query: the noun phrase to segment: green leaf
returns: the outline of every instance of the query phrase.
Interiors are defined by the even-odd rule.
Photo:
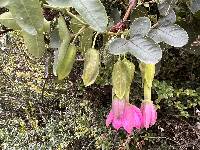
[[[10,12],[6,12],[0,15],[0,23],[5,26],[12,29],[17,30],[21,30],[20,26],[17,24],[12,15]]]
[[[126,71],[123,64],[121,60],[118,60],[114,65],[112,75],[112,81],[113,89],[116,95],[119,99],[122,99],[124,96],[126,92],[128,81],[127,78]]]
[[[61,15],[58,19],[58,26],[59,32],[59,36],[62,41],[65,40],[70,41],[71,39],[70,35],[70,31],[69,31],[65,21],[63,17]]]
[[[159,19],[158,22],[160,26],[167,26],[175,23],[176,21],[176,15],[174,10],[171,10],[168,15],[165,16]]]
[[[53,72],[54,76],[57,76],[57,71],[58,57],[58,49],[54,49],[54,57],[53,68]]]
[[[37,35],[37,32],[41,32],[43,29],[44,20],[42,14],[42,10],[40,6],[39,0],[13,0],[9,5],[8,7],[13,16],[17,23],[22,29],[28,33],[33,35]]]
[[[159,3],[158,8],[158,9],[160,13],[160,15],[165,16],[169,14],[172,9],[173,11],[173,7],[174,8],[177,1],[178,0],[164,0],[163,2]]]
[[[127,72],[127,75],[130,85],[134,77],[135,67],[135,65],[131,62],[125,58],[122,60],[123,65],[124,64],[126,72]]]
[[[133,55],[138,59],[146,63],[155,64],[161,59],[162,55],[162,51],[158,44],[155,43],[152,39],[145,37],[144,37],[141,35],[136,35],[129,40],[117,38],[109,45],[109,51],[110,53],[115,55],[124,54],[125,52],[129,52]]]
[[[47,21],[44,17],[44,32],[45,32],[49,33],[50,31],[50,21]]]
[[[78,0],[72,0],[74,1],[70,1],[70,5],[74,7],[82,17],[95,31],[100,32],[104,32],[106,30],[108,22],[108,18],[104,7],[100,0],[82,0],[76,1]]]
[[[61,80],[68,76],[71,71],[72,68],[75,60],[76,52],[76,46],[71,44],[69,45],[67,49],[66,48],[66,43],[64,42],[61,44],[60,51],[66,51],[65,55],[61,57],[63,58],[61,60],[58,56],[58,62],[57,66],[56,73],[58,76],[58,80]]]
[[[149,31],[151,26],[151,22],[149,18],[147,17],[142,17],[135,19],[131,25],[130,28],[130,36],[133,37],[134,35],[138,35],[139,34],[143,36],[147,35]]]
[[[79,51],[84,52],[89,49],[91,48],[92,44],[92,36],[94,33],[92,32],[94,32],[91,28],[87,28],[81,33],[83,34],[79,35],[80,44]],[[76,33],[80,30],[83,25],[75,19],[73,17],[71,20],[71,29],[72,29],[74,33]]]
[[[5,7],[9,5],[10,1],[11,0],[0,0],[0,7]]]
[[[60,48],[61,42],[59,35],[59,31],[58,28],[55,28],[50,34],[50,46],[49,44],[50,48],[57,48],[58,50],[59,46]]]
[[[88,86],[94,83],[99,73],[99,63],[100,65],[99,51],[95,49],[91,48],[86,52],[85,57],[84,68],[82,78],[85,86]]]
[[[124,54],[127,53],[129,48],[127,47],[127,43],[128,41],[126,39],[122,38],[117,38],[113,40],[109,45],[108,50],[109,48],[109,53],[116,55]]]
[[[69,7],[69,1],[71,0],[47,0],[47,3],[52,6],[55,7],[65,8]]]
[[[144,36],[138,35],[130,39],[126,45],[129,49],[129,52],[134,55],[137,59],[146,63],[152,64],[156,64],[162,57],[162,51],[158,44],[155,43],[152,39],[143,37]]]
[[[34,35],[32,35],[26,32],[22,32],[22,34],[24,38],[25,45],[27,46],[28,50],[28,52],[34,56],[35,57],[40,58],[43,54],[45,50],[45,46],[43,33],[42,32],[38,32],[38,34]]]
[[[172,46],[177,47],[181,47],[187,44],[188,40],[188,35],[186,31],[182,28],[177,25],[173,24],[175,25],[163,26],[161,26],[156,29],[153,29],[149,32],[148,36],[158,43],[163,42],[164,42]]]
[[[76,51],[76,47],[73,45],[69,45],[71,39],[69,30],[68,29],[64,19],[61,15],[58,19],[58,32],[57,34],[57,30],[55,30],[55,36],[57,36],[58,33],[59,35],[60,36],[56,38],[54,42],[56,42],[55,47],[56,48],[59,43],[61,43],[59,47],[57,56],[55,56],[54,65],[55,70],[59,80],[64,79],[70,72],[72,68],[75,57]]]
[[[200,10],[200,0],[191,0],[191,3],[190,8],[193,14]]]
[[[125,58],[125,59],[122,60],[123,65],[125,69],[127,78],[127,84],[126,88],[125,97],[128,98],[130,92],[130,88],[133,78],[134,78],[135,66],[134,64]]]

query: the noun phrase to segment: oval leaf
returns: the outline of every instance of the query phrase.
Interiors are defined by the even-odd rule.
[[[162,58],[162,51],[158,44],[155,43],[152,39],[143,37],[144,36],[138,35],[130,39],[128,43],[129,51],[132,54],[138,59],[146,63],[155,64]]]
[[[65,40],[70,41],[71,39],[70,35],[70,31],[69,31],[65,21],[63,17],[61,15],[58,19],[58,26],[59,32],[59,36],[62,41]]]
[[[38,31],[38,34],[34,35],[30,34],[26,32],[22,32],[22,34],[24,38],[25,45],[27,46],[28,50],[28,52],[34,56],[35,57],[40,58],[43,54],[45,50],[45,45],[43,33],[39,33]]]
[[[126,71],[123,64],[121,60],[118,60],[114,65],[112,75],[112,81],[113,89],[116,95],[119,99],[122,99],[124,97],[126,90],[128,80],[127,79]]]
[[[164,42],[172,46],[177,47],[181,47],[187,44],[188,40],[188,35],[186,31],[182,28],[177,25],[170,25],[168,26],[163,26],[156,28],[158,29],[153,29],[149,32],[148,36],[152,38],[152,39],[158,43],[163,41]]]
[[[99,62],[100,64],[99,56],[99,52],[95,49],[92,48],[90,49],[86,52],[85,57],[84,68],[82,78],[85,86],[88,86],[94,83],[99,73]]]
[[[42,14],[42,10],[40,6],[39,0],[13,0],[9,5],[8,7],[14,18],[19,26],[25,31],[30,34],[35,35],[36,35],[38,30],[40,33],[43,28],[43,24],[44,22]]]
[[[72,68],[75,60],[76,52],[76,46],[71,44],[70,44],[66,51],[65,55],[61,57],[64,59],[59,59],[59,56],[58,58],[58,62],[56,72],[58,76],[58,80],[61,80],[68,76],[71,71]],[[66,47],[66,45],[64,41],[61,45],[60,50],[65,51]]]
[[[116,55],[125,54],[127,51],[128,53],[128,48],[127,43],[128,41],[126,39],[122,38],[117,38],[113,40],[109,45],[108,50],[109,48],[109,53]]]
[[[70,1],[70,5],[72,5],[78,12],[82,17],[95,31],[100,32],[104,32],[106,30],[108,22],[108,18],[104,7],[100,0],[77,0],[72,0],[74,1]]]
[[[17,24],[12,15],[10,12],[6,12],[0,15],[0,23],[5,26],[12,29],[17,30],[21,30],[20,26]]]
[[[139,34],[143,36],[147,35],[149,31],[151,26],[151,22],[149,18],[147,17],[139,17],[141,18],[136,18],[138,19],[134,20],[130,27],[130,36],[133,37],[134,35],[138,35]]]

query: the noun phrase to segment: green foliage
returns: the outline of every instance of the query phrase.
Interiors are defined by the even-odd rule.
[[[88,50],[87,51],[85,55],[83,75],[82,74],[83,81],[85,86],[88,86],[94,83],[99,73],[99,69],[100,61],[99,54],[98,50],[94,49],[95,48],[91,48]]]
[[[35,35],[38,33],[36,32],[41,32],[43,28],[44,23],[42,14],[42,10],[40,6],[40,4],[38,0],[34,1],[21,0],[18,0],[14,1],[10,1],[8,7],[11,13],[19,26],[26,32],[31,35]]]
[[[21,30],[21,29],[14,19],[11,13],[10,12],[6,12],[0,15],[0,20],[1,24],[3,24],[5,26],[15,30]]]
[[[162,108],[160,108],[161,103],[164,103],[166,108],[164,109],[170,109],[166,111],[170,113],[170,111],[173,107],[174,108],[178,110],[180,115],[186,117],[190,117],[188,110],[192,108],[199,107],[200,105],[200,94],[198,91],[190,89],[183,89],[185,88],[177,89],[172,87],[171,85],[164,81],[162,82],[160,82],[156,80],[155,82],[154,80],[154,89],[155,89],[158,96],[157,100],[156,101],[157,106],[162,110]]]
[[[119,23],[114,19],[123,17],[122,12],[128,7],[128,1],[115,1],[103,0],[79,1],[47,0],[48,4],[37,0],[34,1],[20,0],[13,1],[9,0],[0,0],[0,7],[6,7],[10,10],[0,15],[0,22],[3,26],[0,31],[13,29],[18,31],[9,32],[1,37],[8,37],[0,50],[0,125],[0,143],[2,149],[106,149],[136,149],[145,147],[142,143],[147,142],[155,144],[158,139],[154,140],[152,138],[159,134],[163,134],[160,124],[162,115],[169,114],[187,117],[193,117],[191,110],[198,108],[200,104],[200,94],[198,90],[187,87],[177,87],[175,82],[172,84],[165,81],[155,81],[153,85],[154,93],[153,98],[160,109],[159,111],[157,124],[148,130],[135,131],[134,134],[127,138],[123,132],[119,131],[118,135],[110,128],[105,128],[105,118],[111,103],[111,86],[107,86],[113,84],[114,93],[120,98],[128,97],[131,88],[130,99],[137,105],[143,99],[137,59],[144,62],[154,64],[161,60],[162,54],[162,50],[171,60],[171,55],[166,52],[168,50],[161,49],[155,41],[162,42],[178,47],[185,45],[188,39],[186,31],[189,33],[189,47],[197,51],[198,45],[198,27],[199,17],[197,12],[199,8],[194,8],[195,15],[189,12],[185,1],[177,1],[178,5],[173,1],[169,0],[163,1],[165,3],[159,5],[161,16],[158,20],[158,14],[151,11],[157,9],[146,3],[140,6],[141,0],[131,15],[132,23],[129,30],[125,23],[126,28],[119,31],[117,33],[109,31],[113,21]],[[26,46],[29,53],[36,57],[43,57],[39,60],[31,60],[25,52]],[[160,148],[169,149],[167,141],[161,141]],[[101,33],[102,38],[93,38],[96,31]],[[95,85],[85,88],[83,84],[90,85],[95,81]],[[117,11],[118,16],[112,17],[113,10]],[[119,55],[123,55],[124,59],[116,61],[119,58],[123,56],[114,56],[110,54]],[[57,81],[56,75],[59,79],[63,79],[68,76],[67,80]],[[149,32],[155,32],[151,40]],[[85,66],[83,67],[83,58],[85,51]],[[143,78],[151,78],[149,73]],[[83,69],[83,82],[81,77]],[[91,49],[92,43],[95,49]],[[177,53],[178,49],[172,49]],[[197,76],[194,82],[198,82]],[[134,68],[136,63],[136,74]],[[166,64],[171,67],[173,64]],[[167,47],[162,43],[162,47]],[[136,76],[132,84],[134,75]],[[76,9],[70,9],[71,6]],[[195,74],[198,76],[198,70]],[[127,54],[129,51],[132,55]],[[175,21],[178,25],[174,25]],[[47,47],[49,51],[45,51]]]

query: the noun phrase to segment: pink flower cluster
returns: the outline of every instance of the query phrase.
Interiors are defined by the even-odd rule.
[[[112,108],[110,112],[107,117],[106,122],[106,126],[108,127],[112,122],[113,127],[117,130],[122,127],[130,134],[132,132],[133,128],[135,128],[139,129],[145,127],[145,128],[149,128],[149,126],[155,124],[157,117],[156,109],[155,108],[152,102],[143,102],[140,109],[137,107],[129,103],[124,100],[116,99],[114,99],[112,103]]]

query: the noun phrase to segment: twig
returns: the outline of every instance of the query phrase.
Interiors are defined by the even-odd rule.
[[[78,36],[83,32],[84,32],[84,31],[88,26],[86,26],[86,25],[82,27],[75,35],[72,43],[74,43]]]
[[[81,24],[86,25],[88,24],[86,23],[78,17],[72,13],[68,10],[66,10],[66,13],[71,17],[75,19],[81,23]]]
[[[123,21],[126,21],[128,18],[131,12],[131,11],[136,5],[137,0],[132,0],[132,1],[129,6],[123,18]]]
[[[81,23],[82,24],[87,25],[85,22],[75,15],[69,11],[70,10],[65,9],[65,12],[71,17],[75,19]],[[43,4],[43,7],[52,9],[61,10],[62,8],[55,7],[45,4]]]

